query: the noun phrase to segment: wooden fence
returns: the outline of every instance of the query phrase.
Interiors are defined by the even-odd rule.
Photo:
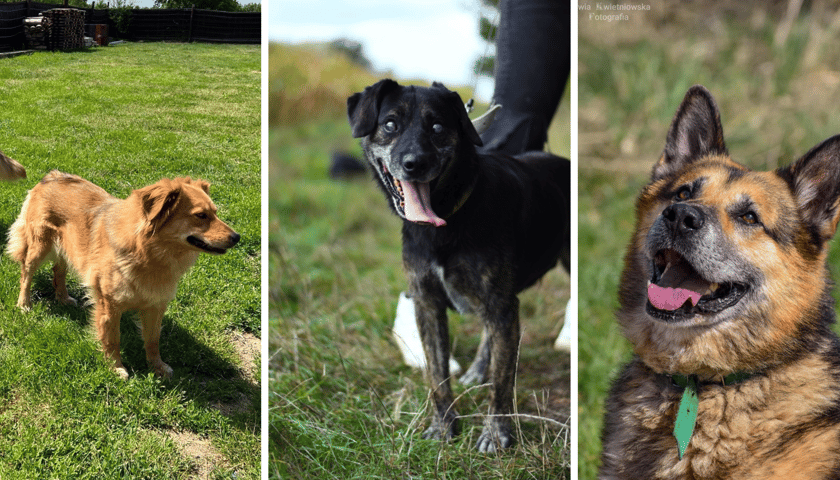
[[[195,9],[131,9],[118,11],[119,15],[128,15],[127,19],[119,25],[112,18],[111,11],[107,9],[91,9],[84,9],[86,24],[107,24],[111,37],[130,40],[161,41],[240,43],[260,44],[261,38],[261,14],[257,12],[229,12]],[[28,1],[12,3],[0,3],[0,51],[6,51],[26,48],[26,41],[24,33],[24,18],[33,17],[44,11],[60,7],[61,5]]]

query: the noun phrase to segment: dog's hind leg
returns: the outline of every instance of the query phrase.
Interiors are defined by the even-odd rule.
[[[95,292],[95,302],[94,319],[97,332],[97,336],[102,345],[103,351],[107,359],[112,362],[112,367],[119,376],[123,379],[128,379],[128,373],[121,361],[120,350],[120,321],[123,311],[113,303]]]
[[[68,267],[66,259],[62,256],[58,254],[58,258],[55,260],[53,268],[53,283],[55,290],[55,298],[60,302],[67,305],[77,305],[77,301],[69,295],[66,285],[66,279]]]
[[[463,385],[476,385],[485,382],[487,378],[487,371],[490,360],[491,351],[487,329],[485,328],[482,333],[480,344],[477,350],[475,359],[468,369],[463,375],[459,377],[459,382]]]
[[[492,383],[491,389],[489,413],[484,423],[484,428],[475,447],[481,452],[492,453],[499,449],[508,448],[513,444],[514,438],[512,434],[510,414],[512,413],[514,380],[517,362],[518,346],[520,332],[518,314],[519,301],[514,295],[509,302],[498,310],[498,319],[482,315],[485,319],[485,326],[491,348],[489,368],[490,379]]]
[[[31,309],[31,286],[35,271],[43,264],[52,251],[52,244],[51,240],[41,241],[28,241],[24,240],[25,244],[22,250],[22,254],[20,259],[21,267],[20,290],[17,306],[26,312]]]
[[[162,361],[159,349],[159,343],[162,326],[163,315],[167,306],[165,303],[160,306],[151,307],[140,311],[142,336],[144,341],[144,346],[146,353],[147,363],[159,377],[166,378],[170,378],[173,373],[172,368]]]

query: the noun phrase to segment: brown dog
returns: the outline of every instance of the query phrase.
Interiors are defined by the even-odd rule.
[[[163,377],[171,377],[172,369],[160,358],[159,345],[162,318],[167,305],[175,296],[178,281],[195,262],[200,252],[221,254],[238,242],[241,236],[216,216],[216,207],[208,195],[209,183],[188,178],[166,179],[133,192],[125,200],[114,198],[101,188],[75,175],[51,171],[29,192],[19,216],[9,231],[8,255],[21,264],[21,279],[18,306],[24,310],[31,308],[30,290],[34,271],[46,260],[54,259],[54,281],[56,298],[63,303],[77,304],[66,290],[67,263],[73,266],[92,295],[97,334],[107,358],[111,359],[118,374],[123,378],[129,376],[120,358],[120,317],[127,310],[139,310],[147,361],[156,374]]]

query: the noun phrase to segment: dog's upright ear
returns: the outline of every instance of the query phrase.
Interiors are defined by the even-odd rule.
[[[836,135],[819,144],[790,166],[778,169],[776,173],[788,182],[793,192],[803,220],[807,223],[812,233],[819,236],[813,240],[820,246],[835,234],[840,218],[840,135]]]
[[[163,179],[156,183],[142,188],[133,192],[139,197],[145,217],[151,226],[153,232],[163,225],[169,217],[178,201],[181,193],[181,182]]]
[[[657,180],[683,168],[688,164],[700,158],[714,154],[724,155],[728,154],[724,139],[719,110],[712,96],[704,86],[696,85],[689,89],[675,115],[667,135],[665,148],[663,154],[653,168],[652,180]]]
[[[365,88],[363,92],[356,93],[349,97],[347,102],[349,122],[351,126],[353,138],[359,138],[369,135],[375,131],[379,114],[379,109],[386,94],[399,87],[398,83],[390,79],[384,79],[371,86]]]
[[[468,139],[475,145],[482,147],[483,143],[474,125],[468,115],[464,104],[459,94],[446,88],[442,83],[433,81],[432,88],[436,88],[441,89],[446,92],[446,100],[449,106],[457,116],[461,130]]]

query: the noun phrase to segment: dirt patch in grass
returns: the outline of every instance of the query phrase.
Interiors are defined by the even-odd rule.
[[[258,366],[258,362],[261,352],[261,339],[250,333],[239,334],[235,332],[231,337],[232,343],[240,359],[243,376],[251,382],[255,384],[259,384],[259,378],[257,378]]]
[[[201,480],[212,478],[212,473],[215,468],[222,466],[227,463],[225,457],[214,448],[210,440],[191,432],[181,432],[169,431],[168,435],[176,445],[182,456],[190,460],[195,468],[193,478]]]

